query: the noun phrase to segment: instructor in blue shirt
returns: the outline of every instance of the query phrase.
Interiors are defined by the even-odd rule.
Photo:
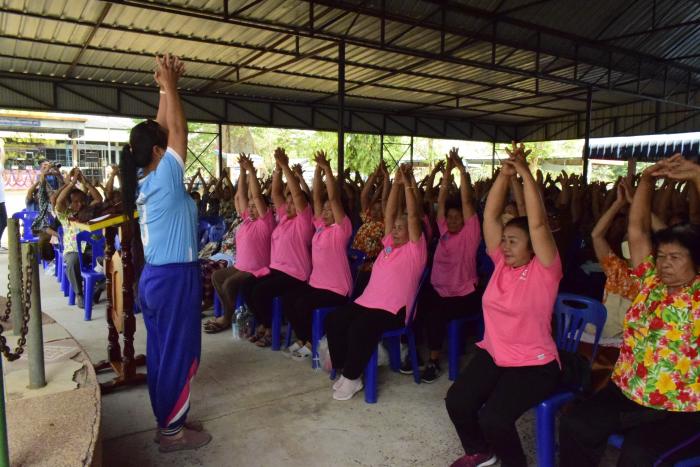
[[[130,216],[137,208],[146,264],[139,280],[139,301],[147,331],[147,363],[149,394],[153,411],[158,424],[159,432],[155,439],[162,453],[202,447],[211,440],[211,435],[204,431],[200,423],[186,421],[190,403],[190,383],[198,368],[201,351],[200,308],[202,294],[199,264],[197,258],[197,212],[194,202],[185,190],[183,180],[187,150],[187,124],[176,85],[185,68],[178,57],[167,55],[156,57],[155,79],[160,88],[160,100],[156,119],[140,123],[131,130],[129,144],[124,146],[120,163],[123,188],[122,196],[125,213]],[[143,171],[142,178],[138,179],[139,168]]]

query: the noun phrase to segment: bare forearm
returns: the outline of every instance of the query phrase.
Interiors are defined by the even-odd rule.
[[[543,201],[537,184],[532,175],[528,172],[523,174],[523,187],[525,204],[528,220],[528,224],[531,229],[537,228],[543,225],[546,225],[547,219]]]
[[[499,219],[504,207],[510,177],[502,173],[498,175],[489,192],[484,210],[484,217],[500,222]]]

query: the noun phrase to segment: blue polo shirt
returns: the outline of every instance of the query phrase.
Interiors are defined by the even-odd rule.
[[[182,158],[169,146],[155,170],[139,181],[139,192],[136,202],[139,215],[139,220],[145,259],[148,264],[157,265],[192,262],[197,260],[198,249],[197,238],[197,210],[193,200],[186,191],[183,180],[184,174],[184,164]]]

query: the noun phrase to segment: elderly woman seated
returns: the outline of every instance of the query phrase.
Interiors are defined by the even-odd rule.
[[[618,466],[672,465],[677,456],[686,456],[700,450],[700,300],[700,226],[687,224],[676,225],[658,232],[652,238],[651,219],[652,194],[658,177],[691,182],[700,190],[700,166],[676,156],[651,166],[643,172],[630,209],[628,232],[633,272],[641,290],[625,315],[620,355],[615,365],[612,380],[606,387],[562,417],[560,427],[560,465],[570,467],[599,465],[610,434],[617,433],[625,435]]]

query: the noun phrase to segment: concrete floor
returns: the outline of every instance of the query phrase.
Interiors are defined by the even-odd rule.
[[[379,399],[376,405],[365,404],[363,392],[346,402],[334,401],[327,373],[312,371],[308,362],[296,362],[268,349],[260,349],[244,341],[235,341],[227,331],[217,335],[203,335],[202,363],[193,384],[190,417],[201,421],[214,438],[209,445],[196,451],[160,454],[152,441],[155,425],[145,385],[104,396],[102,400],[103,461],[106,467],[149,466],[404,466],[446,467],[463,453],[460,444],[445,410],[443,399],[449,385],[446,375],[433,384],[416,385],[410,377],[391,372],[386,366],[379,369]],[[82,321],[82,310],[68,306],[53,276],[42,275],[42,309],[67,329],[86,350],[93,362],[106,358],[105,300],[94,308],[92,322]],[[534,465],[534,419],[532,413],[527,413],[517,422],[530,463]],[[141,317],[137,315],[136,353],[145,353],[145,331]],[[0,277],[6,278],[7,254],[0,254]]]

